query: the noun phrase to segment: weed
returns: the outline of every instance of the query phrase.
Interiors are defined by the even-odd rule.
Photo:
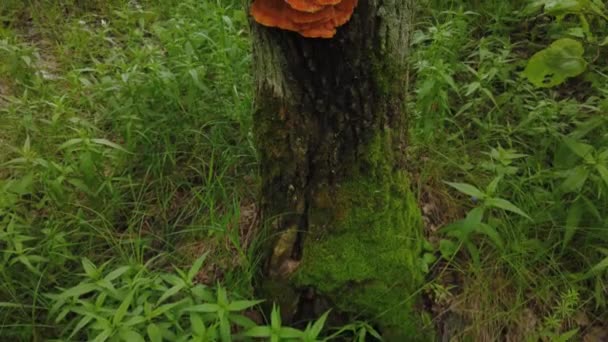
[[[518,335],[518,331],[535,331],[534,340],[567,340],[584,335],[582,328],[564,323],[574,311],[583,311],[600,322],[605,321],[606,289],[601,284],[606,276],[604,245],[608,239],[605,214],[600,208],[607,206],[604,152],[606,144],[605,95],[605,60],[593,59],[593,66],[582,76],[578,71],[553,90],[536,89],[524,70],[528,57],[542,45],[547,46],[555,36],[560,38],[580,25],[584,18],[599,22],[603,20],[596,7],[580,16],[565,13],[557,18],[545,4],[545,21],[538,23],[532,12],[525,10],[525,3],[486,1],[472,3],[456,1],[433,5],[425,25],[420,26],[414,43],[417,78],[415,105],[419,123],[434,121],[434,128],[441,127],[441,140],[432,129],[413,129],[413,136],[419,151],[430,161],[421,168],[420,173],[435,178],[426,180],[435,185],[441,180],[465,196],[453,194],[466,213],[463,219],[440,229],[442,237],[435,247],[444,260],[437,262],[447,272],[458,274],[461,286],[454,287],[453,302],[466,303],[455,308],[470,324],[458,334],[482,340]],[[527,327],[519,317],[529,316],[546,317],[543,322]],[[606,35],[605,26],[598,23],[585,37]],[[521,26],[533,25],[536,36],[521,36]],[[555,302],[568,309],[568,314],[556,314]],[[438,287],[445,288],[453,286],[448,282]],[[582,86],[583,78],[591,81]],[[436,112],[442,113],[438,122]],[[592,81],[601,78],[604,83]]]

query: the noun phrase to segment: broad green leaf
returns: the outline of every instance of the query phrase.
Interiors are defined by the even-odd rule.
[[[111,328],[111,322],[106,319],[95,312],[92,311],[93,309],[89,307],[87,308],[81,306],[79,307],[72,307],[72,311],[82,316],[89,316],[93,317],[96,321],[92,325],[98,330],[102,330],[107,328]],[[81,301],[82,305],[83,304],[87,303]]]
[[[317,319],[310,329],[310,332],[313,338],[317,338],[320,334],[324,326],[330,312],[331,311],[326,311],[321,317]]]
[[[460,93],[458,87],[452,76],[442,71],[439,71],[439,73],[447,84],[453,89],[456,94]]]
[[[200,299],[205,302],[213,302],[215,298],[214,297],[211,291],[208,290],[204,285],[198,284],[191,289],[192,294],[197,298]]]
[[[485,194],[480,190],[474,186],[466,183],[459,183],[445,182],[445,183],[459,191],[467,195],[481,199],[485,198]]]
[[[602,163],[607,162],[608,160],[608,149],[606,149],[599,153],[598,157],[598,161]]]
[[[586,70],[587,64],[583,57],[584,51],[583,45],[578,41],[568,38],[564,38],[554,42],[547,48],[536,53],[528,62],[523,74],[532,83],[537,87],[549,88],[561,84],[568,78],[578,76]]]
[[[480,82],[473,82],[466,87],[467,91],[466,90],[465,96],[469,96],[478,90],[481,86]]]
[[[446,233],[448,236],[452,236],[464,241],[464,240],[468,240],[469,235],[476,230],[478,226],[481,222],[485,211],[483,207],[478,207],[471,210],[464,219],[458,221],[443,228],[442,231]]]
[[[229,315],[229,319],[231,322],[247,329],[255,327],[257,325],[254,321],[247,317],[243,315],[233,313]]]
[[[207,257],[208,253],[209,252],[205,253],[195,261],[189,270],[188,273],[187,277],[188,281],[192,281],[197,274],[200,270],[203,264]]]
[[[191,312],[212,313],[217,312],[220,310],[220,306],[217,304],[206,303],[208,304],[204,304],[196,305],[186,308],[185,311]]]
[[[165,292],[159,299],[157,303],[157,305],[163,302],[167,299],[181,291],[186,285],[185,283],[181,282],[181,283],[174,286]]]
[[[473,264],[477,267],[481,266],[480,265],[480,253],[478,248],[477,247],[473,242],[469,241],[465,241],[464,244],[471,257]]]
[[[145,342],[145,339],[137,332],[133,330],[124,330],[119,333],[122,341],[127,342]]]
[[[544,5],[544,11],[546,14],[556,16],[561,21],[566,15],[571,14],[581,16],[587,14],[592,14],[600,16],[605,19],[608,19],[604,12],[605,6],[600,1],[586,0],[542,0],[538,1],[535,1],[533,7],[538,7]]]
[[[422,262],[427,265],[430,265],[437,261],[437,257],[432,253],[424,253],[422,258]]]
[[[586,167],[582,166],[578,166],[568,172],[568,176],[565,181],[561,184],[561,188],[564,192],[568,193],[573,192],[579,192],[587,180],[589,176],[590,172]]]
[[[11,183],[10,182],[9,191],[15,194],[23,196],[32,193],[33,186],[34,182],[34,172],[30,172],[25,175]]]
[[[134,293],[132,290],[126,297],[116,311],[112,320],[114,325],[118,325],[123,319],[127,313],[128,310],[134,297]]]
[[[83,328],[88,324],[89,324],[94,317],[92,316],[84,316],[75,327],[73,331],[71,333],[68,338],[68,340],[70,340]]]
[[[563,15],[567,13],[573,14],[580,13],[584,12],[586,0],[546,0],[544,9],[545,13],[552,15]]]
[[[119,145],[110,141],[106,139],[101,138],[97,138],[95,139],[91,139],[92,142],[97,144],[102,145],[115,149],[119,150],[126,153],[131,153]]]
[[[124,267],[120,267],[107,274],[104,278],[105,281],[111,282],[116,279],[118,278],[131,269],[131,267],[129,266],[122,266]]]
[[[273,305],[273,309],[271,313],[271,327],[273,331],[277,331],[280,330],[282,324],[281,320],[280,311],[278,307],[279,306]]]
[[[248,330],[244,333],[245,336],[259,338],[269,337],[272,335],[272,331],[270,327],[266,326],[259,326]]]
[[[585,34],[589,34],[581,27],[574,27],[576,28],[571,28],[567,30],[567,34],[572,37],[583,39],[585,38]]]
[[[302,337],[303,333],[303,332],[297,329],[290,327],[281,327],[281,328],[279,332],[279,336],[284,339],[294,339]]]
[[[144,317],[140,315],[134,315],[136,316],[131,316],[128,320],[123,323],[123,326],[128,327],[130,327],[138,325],[147,321],[148,320]],[[135,312],[140,312],[137,310],[140,310],[140,307],[139,306],[134,309]]]
[[[242,311],[257,305],[263,302],[262,300],[258,300],[256,301],[236,301],[229,304],[227,308],[228,311]]]
[[[515,213],[526,218],[531,219],[529,215],[509,201],[501,198],[490,198],[485,201],[485,203],[487,206],[501,209]]]
[[[102,331],[91,341],[94,342],[104,342],[111,336],[112,332],[110,329],[106,329]]]
[[[230,342],[232,341],[231,328],[230,324],[228,320],[225,315],[220,315],[219,327],[220,331],[220,335],[222,342]]]
[[[600,175],[606,186],[608,186],[608,168],[605,166],[601,164],[597,164],[596,167],[597,170]]]
[[[116,298],[120,297],[119,293],[118,292],[112,283],[104,278],[94,283],[99,286],[101,288],[108,291],[104,292],[110,294]]]
[[[555,338],[554,342],[566,342],[570,341],[576,336],[579,331],[579,327],[575,329],[571,330],[559,335]]]
[[[162,337],[162,333],[160,329],[156,324],[152,323],[148,325],[147,329],[147,333],[149,338],[151,342],[162,342],[163,338]]]
[[[372,336],[378,340],[380,341],[383,340],[379,332],[371,326],[368,325],[367,328],[367,332]]]
[[[218,286],[217,289],[217,302],[222,308],[226,308],[228,305],[229,304],[226,289],[221,286]]]
[[[159,316],[184,303],[184,300],[178,302],[166,304],[159,307],[155,309],[150,313],[150,317],[148,318],[153,318]]]
[[[85,283],[84,284],[80,284],[67,290],[60,294],[60,298],[66,298],[70,297],[77,298],[85,294],[96,290],[97,288],[96,284]]]
[[[190,316],[190,320],[192,329],[197,335],[201,336],[205,336],[206,332],[206,328],[204,323],[200,316],[195,313],[191,313]]]
[[[500,235],[494,227],[488,224],[482,223],[480,223],[475,231],[481,234],[486,235],[498,248],[502,250],[504,249],[504,243]]]
[[[467,215],[465,219],[465,225],[470,226],[472,231],[475,227],[475,226],[482,222],[485,211],[483,207],[479,207],[472,209]]]
[[[528,16],[538,12],[542,9],[545,4],[546,0],[536,0],[528,3],[528,4],[524,9],[523,11],[522,11],[525,16]]]
[[[449,260],[458,252],[458,246],[453,241],[445,239],[441,239],[439,245],[439,249],[441,254],[444,259]]]
[[[489,196],[493,196],[496,192],[498,185],[502,179],[502,176],[496,176],[492,181],[487,187],[486,190],[487,195]]]
[[[368,339],[366,337],[367,335],[367,331],[365,327],[364,327],[359,330],[358,335],[357,341],[360,342],[364,342]]]
[[[82,261],[82,265],[87,276],[92,279],[96,279],[98,275],[97,269],[95,265],[87,258],[83,258]]]
[[[583,143],[577,141],[573,139],[568,137],[564,137],[563,140],[567,147],[579,157],[583,159],[589,163],[594,163],[595,161],[593,157],[594,147],[590,145]]]
[[[84,140],[81,138],[74,138],[72,139],[71,139],[59,146],[59,150],[65,149],[72,146],[82,143]]]
[[[182,278],[178,277],[173,274],[163,274],[161,277],[167,282],[174,286],[178,285],[182,284],[181,285],[185,286],[184,280]],[[178,270],[176,269],[176,271],[180,271]]]

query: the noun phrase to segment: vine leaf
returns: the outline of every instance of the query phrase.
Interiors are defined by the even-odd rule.
[[[587,64],[583,57],[584,51],[584,47],[579,41],[568,38],[563,38],[552,43],[549,47],[536,53],[528,62],[527,66],[523,73],[524,76],[537,87],[546,88],[553,87],[562,83],[568,78],[578,76],[586,70]]]

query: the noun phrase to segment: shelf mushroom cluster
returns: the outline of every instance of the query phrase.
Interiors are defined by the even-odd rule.
[[[294,31],[305,37],[312,38],[331,38],[335,35],[337,27],[342,25],[349,21],[357,4],[357,0],[255,0],[251,6],[251,14],[256,22],[262,25],[270,27],[275,27],[286,30]]]

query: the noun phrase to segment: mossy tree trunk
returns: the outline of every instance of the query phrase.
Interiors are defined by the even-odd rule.
[[[320,314],[329,306],[379,322],[386,334],[411,334],[417,327],[413,307],[422,278],[419,263],[421,248],[421,223],[419,211],[411,193],[404,169],[408,118],[405,108],[408,47],[414,0],[360,0],[352,19],[331,39],[309,39],[292,32],[252,25],[256,88],[255,136],[261,164],[262,186],[261,204],[264,220],[276,233],[266,267],[265,294],[280,303],[284,317],[301,319]]]

